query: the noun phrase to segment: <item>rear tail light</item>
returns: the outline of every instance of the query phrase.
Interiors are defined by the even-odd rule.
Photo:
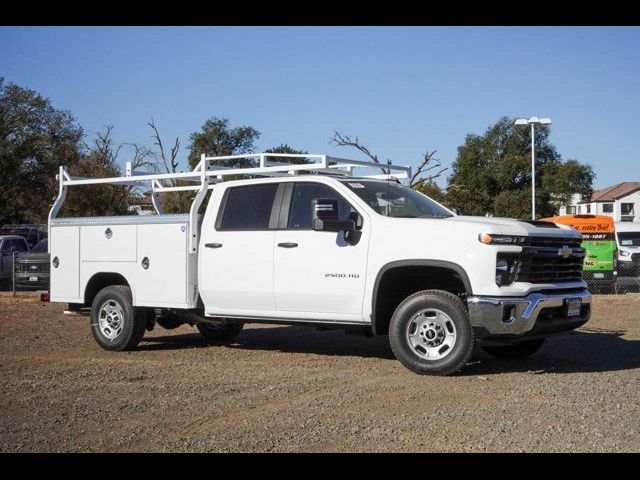
[[[40,301],[43,302],[50,302],[50,299],[49,292],[45,292],[40,294]]]

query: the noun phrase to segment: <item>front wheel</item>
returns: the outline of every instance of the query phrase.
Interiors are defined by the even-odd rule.
[[[491,355],[503,359],[521,359],[526,358],[536,353],[541,348],[544,343],[544,338],[531,340],[511,345],[497,346],[487,346],[482,349]]]
[[[449,375],[461,369],[470,358],[475,342],[473,330],[469,321],[467,309],[459,297],[449,292],[437,290],[424,290],[416,293],[406,298],[396,309],[392,317],[389,328],[389,336],[390,344],[395,356],[406,367],[417,374]]]
[[[200,333],[209,340],[218,342],[223,341],[227,341],[232,339],[239,335],[243,328],[244,324],[241,322],[226,322],[226,321],[219,324],[197,323],[196,326]]]

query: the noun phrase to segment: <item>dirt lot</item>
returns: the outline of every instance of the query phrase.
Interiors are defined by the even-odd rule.
[[[576,333],[550,339],[537,355],[525,361],[499,361],[479,352],[461,374],[444,378],[415,376],[394,360],[385,337],[368,338],[299,327],[249,325],[231,346],[210,346],[189,326],[170,331],[159,328],[146,336],[137,352],[106,353],[93,342],[86,317],[64,317],[62,305],[41,305],[33,295],[0,294],[0,451],[558,451],[640,451],[640,295],[595,297],[594,318]]]

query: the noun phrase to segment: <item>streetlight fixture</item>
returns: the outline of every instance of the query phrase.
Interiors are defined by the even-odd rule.
[[[528,119],[520,118],[515,121],[515,125],[531,125],[531,151],[532,185],[532,218],[534,221],[536,217],[535,212],[535,125],[547,125],[551,124],[551,120],[548,118],[539,118],[534,116]]]

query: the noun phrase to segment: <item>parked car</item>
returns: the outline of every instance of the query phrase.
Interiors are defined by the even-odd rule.
[[[618,259],[618,267],[621,276],[640,276],[640,222],[616,222],[615,224],[617,245],[619,254]]]
[[[48,230],[47,225],[39,224],[9,224],[0,227],[0,235],[17,235],[23,237],[26,241],[30,249],[33,248],[39,241],[48,236]]]
[[[16,286],[20,288],[32,288],[49,289],[50,257],[48,251],[48,239],[43,239],[30,251],[21,255],[16,261],[15,270]]]
[[[12,279],[13,257],[13,253],[16,252],[16,258],[23,253],[29,250],[27,242],[23,237],[15,235],[0,235],[0,279]]]

